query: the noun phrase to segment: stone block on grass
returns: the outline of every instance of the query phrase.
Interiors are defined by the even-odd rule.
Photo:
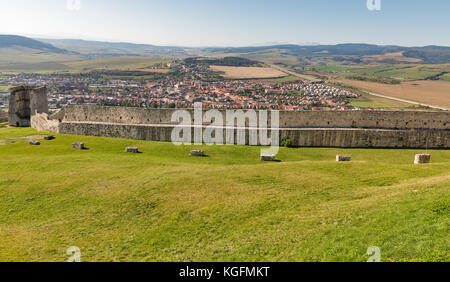
[[[80,142],[75,142],[77,143],[73,143],[72,146],[74,149],[83,150],[85,149],[85,144]]]
[[[139,153],[139,151],[138,147],[127,147],[126,150],[127,153]]]
[[[431,155],[429,154],[418,154],[415,156],[415,160],[414,163],[417,164],[426,164],[430,163],[431,159]]]
[[[336,161],[339,162],[350,162],[351,160],[351,156],[339,155],[336,156]]]
[[[200,157],[204,157],[205,155],[203,150],[192,150],[190,153],[191,156]]]
[[[260,161],[275,161],[276,159],[276,155],[261,155],[260,159],[262,160]]]

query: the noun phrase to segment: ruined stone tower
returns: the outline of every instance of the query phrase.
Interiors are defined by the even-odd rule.
[[[10,126],[19,127],[27,127],[31,126],[31,117],[37,113],[41,114],[43,113],[48,114],[48,109],[47,88],[44,86],[37,87],[31,86],[18,86],[10,89],[10,93],[9,110],[8,117]]]

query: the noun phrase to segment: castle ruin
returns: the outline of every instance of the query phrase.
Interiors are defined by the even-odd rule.
[[[279,127],[270,129],[278,131],[280,144],[285,140],[289,139],[291,145],[295,147],[329,147],[352,148],[409,148],[450,149],[450,111],[361,111],[279,111]],[[10,106],[9,121],[10,126],[30,126],[40,131],[50,131],[55,133],[119,138],[153,141],[172,142],[171,138],[173,130],[180,125],[172,120],[176,109],[154,109],[119,107],[108,107],[92,105],[69,105],[59,112],[49,117],[46,92],[46,87],[31,87],[21,86],[12,89]],[[245,127],[246,145],[254,145],[249,140],[249,136],[255,132],[245,120]],[[211,123],[204,122],[199,126],[187,126],[193,132],[200,129],[204,132]],[[215,126],[226,134],[230,127],[224,123]],[[236,125],[232,129],[237,137],[237,130],[243,130]],[[191,117],[194,117],[194,110],[190,109]],[[225,110],[219,112],[225,117]],[[190,124],[195,124],[193,119]]]
[[[292,147],[326,147],[359,148],[427,148],[446,149],[450,148],[450,112],[446,111],[279,111],[279,128],[273,129],[279,131],[280,145],[283,140],[290,139]],[[59,133],[68,134],[112,137],[142,140],[170,142],[173,129],[180,124],[171,121],[176,109],[153,109],[118,107],[107,107],[91,105],[72,105],[65,108],[58,118],[61,122],[58,127]],[[246,145],[250,145],[249,137],[252,131],[247,120],[245,128]],[[203,132],[212,124],[204,121],[201,127]],[[227,124],[223,123],[219,128],[226,134]],[[192,136],[194,136],[194,126],[191,126]],[[195,110],[189,110],[192,118]],[[235,124],[235,137],[238,129]],[[219,111],[225,116],[225,111]],[[193,119],[190,124],[195,124]]]
[[[9,104],[8,121],[10,126],[19,127],[31,127],[31,117],[36,114],[48,114],[48,110],[47,89],[45,86],[36,87],[32,86],[18,86],[10,89],[10,97]]]

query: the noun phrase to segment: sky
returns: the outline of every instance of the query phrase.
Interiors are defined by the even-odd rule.
[[[368,10],[367,0],[68,0],[0,0],[0,34],[14,34],[45,38],[68,38],[163,45],[190,46],[252,46],[285,43],[304,44],[370,43],[384,45],[422,46],[429,45],[437,45],[450,46],[450,0],[372,0],[381,2],[381,10]],[[80,1],[80,6],[67,4]]]

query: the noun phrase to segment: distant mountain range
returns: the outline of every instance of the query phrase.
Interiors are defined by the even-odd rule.
[[[74,39],[48,39],[36,38],[34,39],[26,37],[13,35],[0,35],[0,48],[26,48],[44,52],[63,54],[64,53],[84,56],[88,58],[126,56],[155,56],[159,55],[164,56],[186,56],[185,48],[166,46],[158,46],[145,44],[121,43],[90,41]]]
[[[406,58],[418,59],[422,63],[438,64],[450,63],[450,47],[436,46],[414,47],[390,46],[383,46],[367,44],[349,44],[305,46],[289,44],[280,45],[249,47],[225,47],[203,48],[194,48],[167,46],[159,46],[143,44],[103,42],[72,39],[33,39],[21,36],[11,35],[0,35],[0,48],[7,49],[27,48],[42,52],[73,55],[88,59],[124,56],[153,56],[176,57],[203,56],[225,54],[250,58],[258,58],[271,53],[283,56],[291,56],[299,58],[331,58],[331,62],[350,61],[354,63],[362,63],[365,56],[374,56],[397,53]],[[385,62],[400,63],[390,58],[380,58]]]
[[[215,53],[225,53],[242,54],[240,55],[268,52],[272,50],[277,50],[283,52],[284,55],[299,56],[365,56],[382,55],[390,53],[402,52],[404,57],[419,59],[426,63],[434,64],[437,63],[450,63],[450,47],[436,46],[414,47],[390,46],[383,46],[367,44],[340,44],[336,45],[318,45],[314,46],[284,45],[264,46],[254,47],[206,48],[203,50]]]
[[[376,55],[395,52],[411,50],[444,51],[450,51],[450,47],[433,46],[417,47],[385,46],[366,44],[348,44],[326,45],[317,45],[307,46],[289,44],[285,45],[275,45],[267,46],[249,47],[205,48],[206,50],[214,52],[235,53],[246,53],[262,51],[270,49],[278,49],[287,51],[292,54],[306,56],[321,53],[325,53],[335,55]]]

